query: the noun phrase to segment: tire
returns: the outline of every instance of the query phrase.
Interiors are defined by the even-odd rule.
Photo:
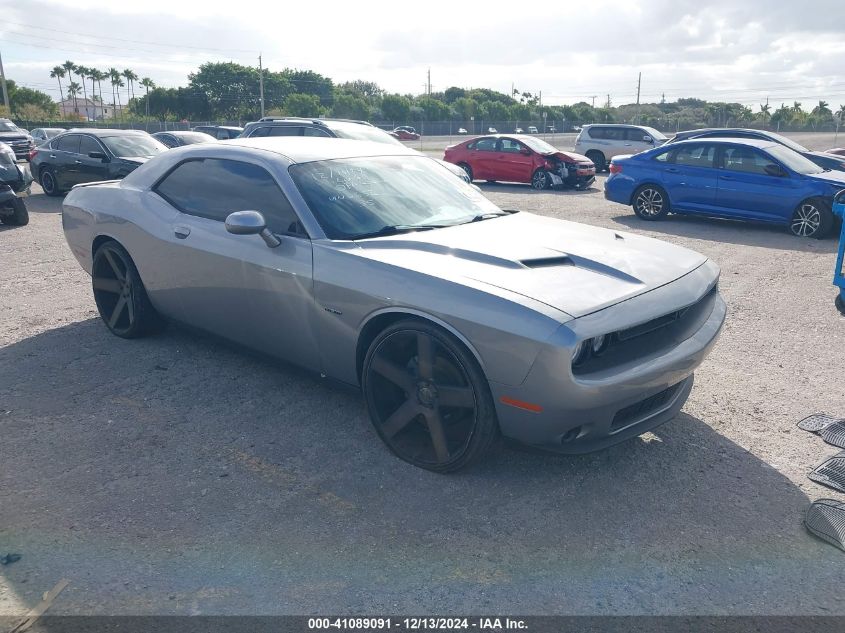
[[[664,189],[656,185],[648,184],[640,187],[635,191],[632,197],[632,207],[638,218],[648,221],[655,221],[663,218],[670,212],[670,204],[668,196]]]
[[[499,445],[500,434],[494,405],[487,380],[475,359],[459,340],[442,329],[422,320],[408,319],[397,322],[383,330],[372,342],[365,357],[362,374],[362,388],[368,413],[377,434],[397,457],[417,467],[441,473],[455,472],[483,459]]]
[[[127,251],[117,241],[109,241],[102,244],[94,254],[92,269],[92,287],[95,301],[101,317],[110,331],[117,336],[128,339],[141,337],[161,330],[165,323],[150,302],[137,269]]]
[[[13,210],[13,214],[3,216],[2,220],[5,225],[24,226],[28,224],[29,220],[29,215],[24,200],[20,198],[15,198],[11,203]]]
[[[544,190],[549,188],[551,184],[547,171],[541,168],[536,170],[532,176],[531,184],[532,189],[539,190]]]
[[[469,164],[463,163],[459,163],[458,166],[464,170],[468,177],[471,183],[473,180],[473,173],[472,169]]]
[[[799,237],[811,237],[817,239],[823,239],[830,233],[835,221],[831,207],[827,202],[818,198],[805,200],[796,207],[790,220],[789,229],[792,234]]]
[[[591,150],[586,153],[586,157],[590,159],[594,163],[595,167],[597,173],[604,171],[606,167],[607,162],[605,157],[601,151],[595,150]]]
[[[844,317],[845,315],[845,299],[844,301],[841,293],[835,298],[835,306]]]
[[[61,195],[61,191],[59,190],[54,171],[50,167],[45,167],[41,169],[39,176],[39,183],[47,196],[55,197]]]

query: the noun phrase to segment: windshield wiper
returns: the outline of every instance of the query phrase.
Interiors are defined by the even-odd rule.
[[[356,235],[349,239],[355,240],[385,236],[428,230],[439,228],[443,228],[448,225],[430,225],[387,225],[373,232]]]
[[[501,217],[505,215],[511,215],[519,212],[517,210],[503,210],[495,212],[488,212],[476,215],[470,220],[467,223],[477,222],[497,217]]]

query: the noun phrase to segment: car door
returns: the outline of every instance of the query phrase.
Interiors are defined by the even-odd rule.
[[[473,143],[469,153],[469,164],[472,169],[474,179],[487,180],[495,180],[495,167],[498,143],[496,137],[484,137],[478,139]]]
[[[665,188],[673,207],[691,211],[709,211],[715,206],[718,181],[718,174],[715,163],[716,147],[711,143],[686,144],[658,155],[655,160],[662,165],[662,175]]]
[[[157,279],[156,290],[165,291],[168,297],[178,296],[180,319],[189,324],[248,346],[311,368],[318,367],[317,349],[310,325],[313,321],[312,256],[311,243],[286,197],[266,168],[256,163],[219,158],[193,158],[180,163],[155,186],[151,194],[175,210],[167,246],[166,272]],[[225,230],[224,221],[230,213],[241,210],[256,210],[264,214],[269,230],[280,236],[281,244],[271,249],[259,235],[232,235]]]
[[[500,175],[492,179],[514,182],[530,182],[533,172],[534,156],[532,151],[517,140],[509,138],[501,138],[499,142],[497,161],[495,167]]]
[[[78,166],[76,162],[79,150],[80,136],[76,134],[67,134],[60,137],[53,142],[53,149],[49,155],[49,165],[53,168],[57,186],[61,189],[66,189],[71,187],[77,183],[78,173]]]
[[[637,153],[654,148],[654,139],[644,130],[640,128],[625,128],[625,140],[623,145],[627,153]]]
[[[77,171],[76,184],[80,183],[107,180],[110,176],[108,162],[104,162],[104,158],[94,158],[88,155],[93,152],[100,153],[107,157],[108,154],[103,146],[94,137],[86,135],[81,135],[80,140],[79,153],[74,160]]]
[[[717,205],[723,214],[762,221],[780,222],[790,217],[798,201],[795,197],[796,182],[777,160],[755,147],[742,145],[722,145],[717,159],[718,165]],[[785,175],[777,176],[767,172],[767,166],[778,166]]]

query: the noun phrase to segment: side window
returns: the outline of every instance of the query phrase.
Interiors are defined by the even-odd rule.
[[[671,150],[670,150],[658,154],[651,159],[659,162],[664,163],[669,162],[669,157],[671,153]]]
[[[216,132],[216,138],[219,140],[225,140],[230,138],[229,133],[229,131],[224,129],[217,129]]]
[[[501,141],[501,149],[498,151],[509,153],[519,153],[523,146],[518,142],[512,139],[503,138]]]
[[[723,160],[725,169],[738,172],[753,174],[767,175],[765,169],[766,165],[772,164],[772,160],[748,147],[732,146],[734,147],[725,147]]]
[[[80,135],[73,135],[68,135],[61,137],[58,141],[58,146],[55,148],[61,151],[75,153],[79,152]]]
[[[91,137],[86,136],[82,136],[80,142],[79,153],[87,156],[91,152],[104,152],[103,148],[102,148],[98,142]]]
[[[629,141],[644,143],[644,136],[652,136],[644,130],[637,128],[627,128],[625,131],[625,139]]]
[[[269,136],[277,137],[278,136],[301,136],[303,128],[300,126],[291,126],[288,125],[284,126],[275,126],[269,128]]]
[[[309,137],[331,137],[325,130],[319,128],[313,127],[307,127],[303,129],[303,135]]]
[[[497,139],[493,138],[483,138],[476,141],[474,149],[477,151],[496,151]]]
[[[231,212],[243,210],[257,210],[263,214],[271,231],[278,233],[303,234],[298,219],[289,202],[271,175],[264,168],[248,163],[230,160],[205,158],[187,161],[179,165],[155,186],[154,190],[171,204],[184,213],[222,222]]]
[[[708,144],[691,144],[684,145],[677,149],[674,159],[675,164],[696,167],[711,168],[714,166],[715,146]]]
[[[605,139],[605,128],[593,127],[588,130],[588,134],[591,139]]]
[[[269,136],[271,128],[268,126],[264,126],[253,130],[249,135],[250,138],[265,137]]]

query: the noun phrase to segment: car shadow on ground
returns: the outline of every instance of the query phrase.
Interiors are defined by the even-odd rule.
[[[0,508],[0,550],[20,553],[23,559],[0,572],[7,587],[6,610],[32,607],[62,577],[72,581],[51,613],[458,613],[831,613],[845,610],[836,592],[798,590],[841,581],[841,554],[804,533],[800,519],[809,499],[789,479],[697,418],[684,414],[646,436],[595,454],[571,457],[506,450],[490,461],[459,475],[442,476],[414,468],[391,456],[370,428],[359,395],[297,370],[233,349],[212,338],[173,326],[157,337],[128,341],[111,336],[98,320],[90,319],[36,335],[0,349]]]
[[[632,212],[628,215],[613,216],[611,220],[633,231],[675,236],[775,249],[820,253],[836,253],[837,249],[839,231],[834,229],[825,239],[802,238],[794,236],[789,232],[787,227],[744,221],[671,214],[658,221],[645,221],[638,218]]]
[[[567,187],[553,188],[541,190],[535,190],[529,184],[517,183],[487,182],[474,182],[483,192],[490,193],[510,193],[540,195],[556,194],[577,195],[583,195],[600,193],[601,189],[597,187],[596,183],[585,189],[578,189]]]

